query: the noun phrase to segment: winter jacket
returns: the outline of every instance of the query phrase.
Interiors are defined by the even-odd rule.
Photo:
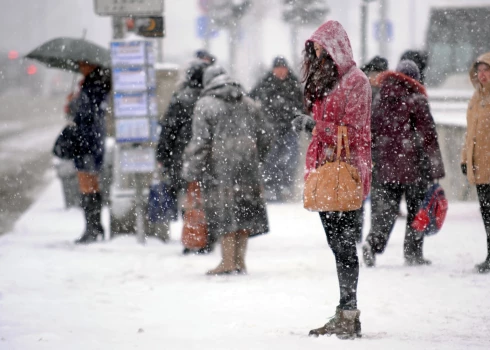
[[[192,138],[192,117],[194,109],[202,90],[202,86],[193,86],[186,84],[180,90],[175,92],[172,97],[164,118],[161,124],[162,127],[157,148],[156,160],[162,164],[165,173],[170,176],[170,180],[174,186],[181,188],[183,184],[181,176],[184,149]]]
[[[317,29],[308,41],[316,42],[324,48],[335,62],[339,75],[338,83],[331,92],[322,99],[315,102],[313,106],[313,116],[316,122],[316,133],[313,137],[307,151],[305,180],[313,169],[317,168],[325,159],[328,147],[336,150],[337,144],[337,133],[339,125],[345,125],[348,129],[349,146],[351,155],[351,163],[358,169],[362,179],[364,196],[367,197],[370,189],[371,177],[371,136],[370,132],[371,98],[371,89],[367,77],[355,64],[348,36],[342,26],[337,21],[328,21]],[[344,159],[345,151],[341,151]]]
[[[274,132],[280,135],[284,135],[292,128],[291,123],[295,116],[295,113],[301,113],[303,109],[303,100],[301,88],[297,78],[290,71],[286,78],[282,80],[274,76],[272,70],[252,89],[249,95],[252,98],[261,102],[262,108],[268,122],[274,127]]]
[[[372,154],[374,165],[373,180],[382,183],[413,184],[422,180],[429,181],[444,177],[444,168],[436,131],[435,124],[430,111],[425,88],[417,81],[401,73],[389,71],[381,74],[378,78],[380,86],[380,92],[373,105],[373,112],[371,125],[372,139]]]
[[[467,164],[467,177],[470,184],[490,184],[490,92],[483,89],[476,76],[475,65],[473,65],[470,71],[470,77],[475,88],[475,91],[469,103],[467,111],[467,129],[462,154],[462,162]],[[483,62],[490,65],[490,52],[478,57],[477,62]]]
[[[78,153],[81,158],[87,155],[91,155],[97,160],[94,162],[102,164],[104,149],[104,141],[106,132],[105,127],[105,103],[111,89],[111,77],[108,70],[98,67],[84,79],[80,92],[77,98],[71,101],[68,107],[70,113],[73,117],[73,121],[77,126],[77,135],[79,139]]]
[[[263,124],[263,116],[253,100],[245,96],[242,87],[226,75],[222,74],[213,79],[205,88],[196,106],[193,119],[193,136],[185,151],[183,175],[188,182],[200,180],[203,190],[204,206],[209,227],[213,234],[221,235],[247,229],[251,236],[268,232],[268,222],[261,181],[259,165],[265,158],[269,141],[269,135]]]

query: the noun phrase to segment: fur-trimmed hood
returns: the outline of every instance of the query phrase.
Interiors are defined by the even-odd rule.
[[[485,63],[490,66],[490,52],[488,52],[478,57],[477,59],[471,67],[469,73],[471,81],[473,85],[476,90],[480,91],[482,90],[482,86],[478,79],[477,75],[476,68],[477,63]]]
[[[382,91],[383,88],[396,86],[397,87],[406,89],[407,94],[411,94],[416,93],[421,94],[427,97],[427,92],[425,88],[421,83],[414,79],[402,73],[394,71],[387,71],[382,73],[378,76],[377,80]]]

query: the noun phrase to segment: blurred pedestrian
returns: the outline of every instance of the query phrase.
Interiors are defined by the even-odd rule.
[[[271,149],[264,165],[264,176],[266,195],[267,200],[290,200],[294,192],[294,182],[299,161],[298,142],[298,135],[292,129],[291,123],[297,113],[303,112],[302,93],[299,81],[289,67],[285,57],[279,56],[273,60],[272,70],[265,75],[250,92],[249,96],[260,102],[267,121],[272,127],[273,133],[269,135],[272,139]]]
[[[378,75],[388,69],[388,62],[386,58],[378,56],[374,56],[368,63],[361,67],[361,70],[365,73],[369,80],[371,86],[372,92],[372,102],[379,92],[379,83],[377,80]]]
[[[83,77],[83,81],[79,94],[75,96],[70,96],[71,100],[68,106],[68,111],[77,127],[77,135],[76,156],[74,160],[78,178],[81,197],[81,206],[84,212],[86,228],[82,236],[74,242],[80,244],[90,243],[96,241],[98,235],[104,235],[104,230],[101,221],[102,200],[99,176],[103,164],[105,136],[106,135],[105,124],[106,100],[111,89],[111,79],[110,70],[84,62],[78,62],[79,70]]]
[[[358,170],[362,181],[364,199],[368,196],[371,179],[371,148],[370,121],[371,91],[367,77],[356,67],[349,39],[343,27],[337,21],[328,21],[319,28],[305,44],[303,75],[305,83],[305,101],[308,111],[313,113],[313,118],[306,115],[298,115],[292,123],[296,130],[312,130],[312,140],[308,148],[306,160],[306,173],[305,178],[325,161],[333,155],[333,151],[337,146],[338,126],[347,126],[351,164]],[[357,307],[357,288],[359,272],[359,263],[356,246],[355,227],[355,219],[359,213],[355,210],[342,212],[319,212],[328,243],[335,256],[340,292],[340,300],[334,317],[322,327],[311,330],[309,334],[314,336],[335,334],[342,338],[361,337],[360,312]],[[345,149],[343,149],[341,158],[345,160]]]
[[[471,185],[476,185],[477,193],[482,217],[487,237],[487,256],[484,262],[476,265],[476,270],[480,273],[485,273],[490,272],[490,150],[490,52],[480,56],[472,66],[470,70],[470,77],[474,87],[475,91],[469,103],[467,113],[467,130],[463,147],[461,169]]]
[[[429,57],[427,52],[422,50],[406,50],[402,55],[400,59],[400,61],[405,60],[410,60],[414,62],[417,66],[419,70],[420,75],[418,80],[423,86],[425,83],[425,71],[427,67],[428,63],[428,59]]]
[[[204,71],[204,90],[195,108],[192,128],[193,132],[192,139],[185,151],[184,178],[189,182],[199,181],[203,192],[204,206],[209,230],[221,237],[222,259],[217,267],[207,272],[208,275],[218,275],[240,273],[246,273],[245,257],[248,238],[268,232],[269,228],[259,169],[259,163],[265,159],[270,134],[265,128],[262,115],[253,100],[246,96],[241,85],[228,76],[220,66],[213,66]]]
[[[200,96],[203,86],[202,84],[204,71],[210,64],[202,60],[193,60],[186,69],[184,80],[179,88],[173,95],[163,119],[161,122],[161,131],[157,147],[156,159],[160,163],[164,177],[168,183],[173,202],[177,202],[179,194],[187,188],[187,183],[182,178],[182,169],[184,149],[192,138],[192,118],[195,106]],[[213,246],[213,238],[209,237],[207,246],[198,253],[206,253],[211,251]],[[190,253],[190,250],[184,248],[184,253]]]
[[[199,49],[201,50],[197,50],[195,54],[196,58],[204,61],[210,65],[216,62],[216,57],[211,54],[206,50],[204,49]]]
[[[387,59],[379,56],[376,56],[367,63],[360,68],[366,75],[369,81],[371,87],[372,93],[372,103],[377,96],[378,96],[379,92],[379,83],[377,82],[377,78],[380,74],[388,69],[388,63]],[[356,236],[356,243],[362,243],[362,235],[364,219],[364,201],[362,206],[357,212],[357,216],[355,220],[356,224],[355,226],[354,233]],[[374,112],[372,108],[371,113]]]
[[[371,228],[363,248],[363,256],[366,266],[375,266],[375,255],[384,252],[398,214],[402,195],[405,195],[408,210],[404,245],[404,257],[407,265],[427,265],[432,263],[423,257],[424,236],[419,235],[411,226],[413,220],[423,201],[429,185],[434,181],[444,176],[444,168],[434,121],[431,114],[425,88],[419,81],[420,75],[417,65],[409,60],[402,60],[394,71],[389,71],[379,75],[380,89],[379,99],[374,102],[371,128],[372,139],[373,179],[371,194]]]

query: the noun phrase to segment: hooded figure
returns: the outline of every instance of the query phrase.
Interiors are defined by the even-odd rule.
[[[265,158],[269,142],[269,134],[263,123],[263,117],[253,101],[245,95],[242,86],[232,79],[220,67],[214,66],[207,69],[204,75],[204,89],[194,111],[192,140],[186,148],[183,177],[189,182],[199,181],[203,192],[204,206],[209,231],[214,235],[222,237],[222,260],[218,267],[208,272],[209,275],[216,275],[246,272],[245,255],[248,237],[264,234],[269,230],[266,209],[262,191],[261,175],[258,166]]]
[[[179,89],[173,95],[164,117],[161,123],[162,127],[157,148],[156,159],[162,166],[162,172],[167,177],[170,182],[171,194],[176,201],[179,192],[185,187],[185,183],[181,177],[183,152],[185,148],[192,136],[192,117],[195,105],[202,91],[204,70],[210,65],[202,60],[196,60],[191,62],[185,73],[184,81]]]
[[[303,123],[295,123],[295,127],[302,124],[309,131],[308,123],[315,126],[312,132],[313,137],[307,151],[305,179],[327,159],[331,157],[337,146],[338,126],[346,126],[347,130],[351,157],[349,162],[358,169],[363,185],[364,198],[369,194],[371,179],[371,145],[370,124],[371,88],[367,78],[354,62],[350,41],[343,27],[337,21],[328,21],[317,29],[305,45],[303,69],[305,81],[305,101],[307,109],[313,114],[312,124],[306,116],[299,116],[294,120],[303,119]],[[341,338],[361,336],[360,312],[357,308],[357,284],[359,272],[359,265],[356,247],[355,220],[358,214],[355,210],[343,212],[320,212],[321,221],[330,247],[335,255],[340,291],[340,300],[336,310],[335,317],[322,327],[310,331],[310,335],[335,334]],[[345,149],[342,149],[341,158],[345,160]]]
[[[397,71],[389,71],[379,75],[380,93],[373,106],[372,127],[373,184],[371,194],[371,229],[363,248],[363,257],[367,266],[375,266],[375,254],[383,253],[399,212],[399,206],[403,195],[405,195],[408,210],[404,246],[404,256],[407,265],[425,265],[431,263],[423,257],[423,249],[424,235],[420,236],[411,226],[416,214],[423,202],[428,187],[434,180],[442,178],[445,174],[435,124],[431,114],[425,88],[419,81],[420,73],[416,64],[408,60],[402,60],[397,67]]]
[[[302,93],[299,81],[289,67],[284,57],[278,56],[273,61],[272,69],[259,81],[251,91],[249,96],[254,99],[260,101],[263,112],[268,122],[273,128],[271,149],[264,165],[264,172],[266,199],[271,200],[285,200],[290,199],[294,192],[294,181],[298,167],[298,135],[293,131],[291,123],[297,113],[303,111]]]
[[[475,91],[469,103],[467,113],[467,127],[462,154],[462,167],[463,173],[467,176],[469,183],[476,186],[483,220],[487,236],[487,257],[484,262],[476,266],[478,272],[482,273],[490,271],[490,53],[485,53],[477,59],[470,69],[470,78],[475,89]]]

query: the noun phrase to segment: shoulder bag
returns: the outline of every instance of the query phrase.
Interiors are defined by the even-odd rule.
[[[346,126],[339,126],[337,140],[337,155],[335,160],[331,162],[327,161],[319,167],[310,173],[305,183],[304,192],[304,207],[311,211],[323,212],[326,211],[352,211],[361,208],[363,200],[363,189],[362,182],[358,170],[350,164],[350,152]],[[341,161],[342,141],[346,151],[346,161]]]

